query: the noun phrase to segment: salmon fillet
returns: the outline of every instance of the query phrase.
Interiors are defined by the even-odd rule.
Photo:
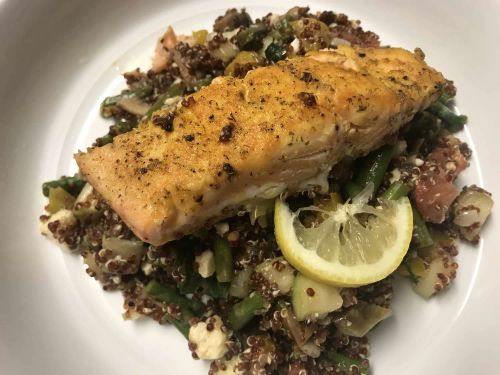
[[[139,238],[156,246],[183,236],[245,208],[256,199],[267,199],[275,197],[284,191],[302,191],[314,188],[327,189],[326,176],[333,165],[346,156],[355,157],[364,155],[383,144],[385,138],[395,132],[436,99],[445,80],[441,74],[426,64],[421,53],[413,53],[397,48],[354,48],[343,46],[334,51],[323,51],[253,70],[242,79],[227,77],[216,78],[211,85],[183,99],[174,110],[163,109],[154,113],[150,120],[142,122],[137,129],[116,137],[112,144],[78,153],[75,157],[82,175],[104,198]]]

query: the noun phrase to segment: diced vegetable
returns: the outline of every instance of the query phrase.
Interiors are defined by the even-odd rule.
[[[451,279],[455,278],[455,274],[456,270],[448,264],[447,260],[441,257],[434,258],[427,267],[424,275],[419,277],[417,282],[412,284],[414,290],[420,295],[425,298],[429,298],[434,294],[445,288],[449,283]]]
[[[490,193],[474,185],[463,189],[463,190],[457,199],[453,208],[453,222],[458,228],[462,237],[471,242],[478,242],[480,230],[490,214],[493,206],[493,200]]]
[[[332,42],[333,36],[328,26],[322,22],[314,18],[303,18],[296,21],[289,22],[292,28],[296,37],[298,37],[301,43],[301,47],[307,52],[313,50],[317,50],[327,48],[330,44]]]
[[[262,274],[269,282],[276,284],[281,294],[287,294],[291,289],[294,282],[295,277],[294,273],[295,273],[294,269],[290,266],[288,262],[281,257],[277,258],[269,259],[256,266],[255,272]]]
[[[263,63],[262,58],[258,53],[251,51],[241,51],[225,69],[224,75],[236,75],[240,69],[245,68],[245,70],[250,70],[246,68],[248,67],[252,68],[259,66]]]
[[[128,112],[139,116],[143,116],[147,114],[151,106],[140,99],[136,96],[129,96],[123,98],[118,101],[117,105],[121,108]]]
[[[353,181],[349,181],[342,187],[342,191],[345,198],[348,199],[348,198],[352,199],[363,191],[363,188],[355,182]]]
[[[389,187],[384,193],[382,197],[385,199],[390,200],[398,200],[398,199],[408,195],[410,189],[407,185],[400,181],[397,181],[392,184]]]
[[[43,195],[47,197],[49,196],[49,189],[52,188],[61,187],[76,198],[87,182],[79,178],[75,175],[76,176],[70,177],[64,176],[57,180],[50,181],[43,183],[42,187]]]
[[[215,267],[216,277],[219,282],[229,282],[233,279],[234,275],[233,260],[232,253],[227,240],[219,236],[215,236],[213,247],[215,259]]]
[[[151,106],[146,115],[147,115],[148,120],[154,112],[160,109],[165,105],[165,101],[170,98],[183,95],[185,91],[185,85],[181,83],[174,83],[168,88],[166,92],[158,97],[155,103]]]
[[[419,212],[412,205],[413,217],[413,234],[412,243],[414,247],[419,248],[426,247],[432,245],[433,241],[429,233],[429,231],[425,222],[422,218]]]
[[[262,295],[258,292],[252,292],[251,294],[240,302],[234,305],[231,310],[228,317],[228,321],[231,328],[237,331],[239,330],[252,320],[255,315],[262,313],[265,308],[265,301]]]
[[[268,30],[266,25],[263,23],[257,23],[245,28],[241,29],[235,37],[236,42],[239,48],[242,50],[254,49],[254,48],[264,37],[267,33]]]
[[[103,237],[102,244],[103,248],[112,252],[108,256],[108,258],[124,266],[115,268],[112,264],[107,262],[105,265],[107,271],[111,273],[128,274],[136,273],[140,265],[141,259],[146,250],[146,246],[142,241],[134,240],[128,240],[112,237]]]
[[[352,180],[347,182],[342,188],[345,198],[353,198],[359,194],[371,183],[373,184],[373,194],[377,191],[382,182],[392,157],[394,148],[393,146],[384,146],[357,161],[357,169]]]
[[[269,45],[265,51],[265,55],[268,60],[271,61],[275,63],[285,58],[286,56],[286,52],[287,52],[286,48],[280,45],[279,43],[274,42],[270,44]]]
[[[155,280],[151,280],[145,287],[145,292],[154,299],[164,303],[169,304],[173,303],[185,308],[186,310],[191,311],[191,315],[193,315],[192,311],[199,312],[203,311],[204,308],[202,303],[196,300],[189,299],[179,294],[175,288],[166,284],[162,284]]]
[[[358,375],[368,375],[369,371],[369,367],[364,364],[360,360],[352,358],[344,354],[336,352],[328,352],[324,355],[330,360],[338,364],[342,371],[344,371],[347,373],[352,373],[352,368],[355,367],[359,370]]]
[[[302,325],[298,320],[295,314],[292,310],[286,303],[280,302],[281,307],[282,307],[279,313],[287,330],[288,330],[291,336],[299,348],[303,347],[306,343],[306,342],[310,335],[306,338],[305,331]]]
[[[239,53],[239,49],[236,45],[229,41],[225,41],[227,42],[222,43],[219,47],[211,51],[211,54],[215,57],[226,63],[232,60]]]
[[[347,309],[345,313],[339,318],[335,322],[340,331],[345,334],[356,337],[363,337],[374,327],[381,321],[392,315],[391,309],[385,308],[378,305],[359,301],[357,304]]]
[[[393,154],[393,146],[384,146],[371,153],[360,161],[360,167],[356,175],[355,181],[363,190],[371,181],[374,186],[373,192],[376,192],[383,180],[385,172],[386,172]]]
[[[457,132],[463,129],[464,126],[467,122],[467,116],[463,115],[459,115],[455,113],[452,109],[448,108],[442,101],[438,100],[429,106],[428,111],[439,118],[443,120],[446,127],[450,132]]]
[[[293,287],[292,296],[292,303],[296,317],[300,321],[307,319],[315,319],[325,314],[339,309],[342,305],[343,301],[338,288],[312,280],[301,274],[297,274]]]
[[[196,44],[205,44],[207,40],[208,32],[208,30],[203,29],[201,30],[193,31],[192,34],[193,43]]]
[[[131,90],[124,90],[118,95],[107,97],[101,104],[101,115],[106,118],[112,117],[112,112],[110,108],[121,104],[119,103],[125,100],[134,98],[138,99],[142,99],[152,94],[153,90],[153,86],[145,85]],[[126,108],[123,109],[127,110]]]
[[[244,298],[248,295],[249,291],[249,280],[251,275],[253,271],[253,267],[249,267],[237,272],[233,280],[232,280],[229,292],[231,296],[239,298]]]
[[[75,201],[75,197],[70,194],[65,190],[61,187],[49,188],[49,200],[48,204],[46,208],[49,213],[53,214],[62,209],[71,209]]]

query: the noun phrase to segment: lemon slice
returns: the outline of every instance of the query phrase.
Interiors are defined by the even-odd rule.
[[[355,287],[372,283],[387,277],[400,265],[408,249],[412,235],[413,225],[413,218],[411,206],[407,197],[394,201],[383,201],[377,208],[367,204],[371,192],[366,189],[350,202],[338,205],[335,211],[326,211],[314,206],[302,208],[295,212],[291,211],[288,205],[280,198],[276,199],[274,220],[276,238],[285,258],[298,270],[309,277],[332,285],[346,287]],[[312,214],[322,218],[314,225],[304,226],[300,219],[301,213]]]

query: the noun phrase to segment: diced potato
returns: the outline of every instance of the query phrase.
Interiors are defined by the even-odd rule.
[[[240,51],[236,56],[226,68],[224,74],[227,75],[234,75],[236,70],[243,66],[249,65],[253,67],[259,66],[263,64],[263,59],[257,52],[249,51]]]
[[[280,257],[279,258],[275,258],[264,261],[255,268],[255,272],[262,274],[268,281],[277,285],[281,295],[288,293],[291,289],[294,282],[295,277],[294,270],[287,261]]]
[[[57,187],[55,188],[50,188],[49,193],[49,202],[47,206],[47,209],[49,213],[53,214],[63,209],[71,209],[76,199],[69,193],[61,187]]]
[[[292,303],[296,317],[300,321],[307,319],[316,319],[327,313],[337,310],[342,306],[343,301],[338,288],[318,282],[308,278],[302,274],[298,274],[295,278],[292,295]]]
[[[413,289],[420,295],[425,298],[429,298],[436,293],[442,290],[448,286],[451,280],[455,278],[456,274],[456,268],[453,263],[450,263],[449,258],[445,256],[436,258],[431,261],[424,275],[424,276],[419,277],[417,283],[413,284]]]

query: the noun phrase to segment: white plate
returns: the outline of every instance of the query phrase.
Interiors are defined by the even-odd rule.
[[[44,203],[40,190],[42,181],[76,170],[70,155],[78,148],[85,148],[95,137],[104,133],[107,125],[98,117],[98,105],[103,97],[115,92],[123,85],[119,74],[139,64],[146,66],[156,38],[170,23],[180,32],[211,26],[213,19],[228,7],[246,6],[253,16],[285,10],[292,4],[286,1],[183,1],[73,1],[41,0],[36,2],[0,0],[0,160],[1,166],[0,191],[2,214],[0,233],[2,240],[0,266],[0,374],[205,374],[207,369],[206,363],[192,361],[185,341],[173,328],[161,327],[152,322],[123,322],[121,318],[121,296],[117,293],[105,293],[86,273],[79,257],[65,253],[38,234],[37,221]],[[426,52],[428,62],[457,82],[459,107],[470,117],[470,128],[463,136],[474,141],[475,151],[471,167],[461,179],[461,183],[480,183],[500,198],[499,130],[497,126],[500,98],[498,6],[492,2],[444,1],[352,1],[296,1],[295,4],[309,4],[313,10],[333,9],[362,20],[365,27],[379,33],[383,42],[408,48],[420,47]],[[477,247],[460,246],[458,278],[450,290],[428,302],[419,299],[404,283],[398,284],[394,304],[395,316],[373,332],[371,361],[376,375],[496,374],[500,365],[499,323],[500,299],[497,272],[500,262],[500,234],[494,229],[499,213],[497,205],[484,233],[485,240]]]

